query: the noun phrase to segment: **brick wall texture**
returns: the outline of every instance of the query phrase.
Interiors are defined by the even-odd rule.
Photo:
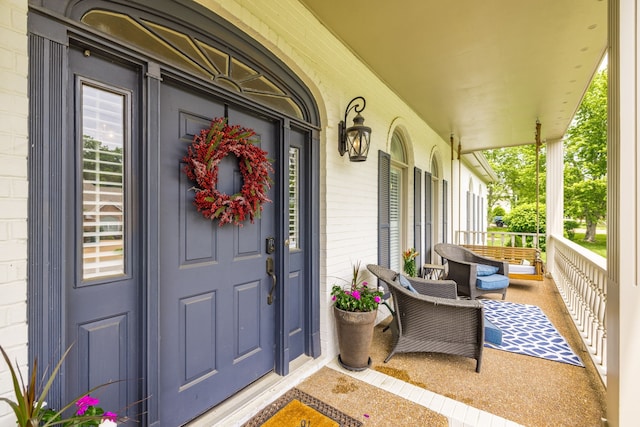
[[[27,0],[0,0],[0,221],[0,344],[9,354],[12,361],[17,361],[23,373],[27,374],[27,313],[26,309],[27,243],[27,200],[28,190],[27,165],[28,143],[28,112],[27,83],[28,65],[27,44]],[[11,396],[12,387],[6,364],[0,361],[0,396]],[[8,405],[0,402],[0,426],[15,426],[15,420]]]

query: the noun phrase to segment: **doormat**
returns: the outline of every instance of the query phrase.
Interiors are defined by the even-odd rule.
[[[295,388],[293,388],[286,393],[280,398],[263,409],[249,421],[242,426],[245,427],[257,427],[261,426],[270,427],[359,427],[363,425],[363,423],[341,412],[335,408]]]
[[[481,300],[484,305],[486,317],[502,331],[502,345],[497,345],[485,342],[485,347],[537,357],[569,364],[576,366],[585,367],[580,358],[575,354],[565,339],[556,329],[539,307],[532,305],[521,304],[487,299]]]

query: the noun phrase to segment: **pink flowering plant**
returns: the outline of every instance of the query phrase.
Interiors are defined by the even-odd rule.
[[[43,377],[39,383],[37,377],[38,367],[37,360],[34,361],[34,366],[26,384],[18,367],[14,368],[5,350],[0,345],[0,352],[8,366],[14,390],[14,399],[0,396],[0,401],[7,403],[13,411],[16,418],[16,424],[20,427],[44,427],[57,425],[68,426],[90,426],[113,427],[117,425],[117,414],[110,412],[106,412],[98,406],[99,400],[94,398],[87,394],[71,402],[58,411],[48,408],[45,400],[54,380],[71,348],[67,349],[47,380]],[[63,413],[75,406],[75,410],[69,418],[62,419]],[[118,381],[114,381],[93,388],[89,393],[107,385]]]
[[[383,293],[375,287],[371,287],[361,277],[360,263],[353,264],[353,274],[350,282],[343,286],[338,285],[334,285],[331,292],[332,298],[336,307],[342,310],[353,312],[366,312],[376,310],[378,306],[382,301],[382,297]]]
[[[62,420],[59,412],[57,412],[51,409],[47,409],[43,417],[43,421],[51,425],[60,424],[64,426],[89,426],[112,427],[117,425],[118,418],[117,414],[109,411],[105,412],[102,408],[98,406],[100,400],[88,394],[78,399],[75,403],[75,411],[73,415],[67,419]]]
[[[90,417],[91,419],[83,422],[82,425],[93,426],[99,426],[104,427],[117,424],[118,415],[108,411],[106,412],[101,408],[97,406],[99,403],[99,399],[91,397],[90,395],[85,395],[76,402],[76,411],[75,416],[70,419],[71,423],[73,423],[74,417]]]

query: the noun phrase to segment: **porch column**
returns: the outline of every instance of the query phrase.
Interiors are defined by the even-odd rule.
[[[640,103],[640,93],[638,84],[640,64],[638,40],[640,14],[637,3],[633,0],[609,0],[609,101],[608,166],[608,223],[607,266],[608,275],[607,308],[607,340],[608,344],[607,387],[607,404],[609,425],[614,427],[637,425],[640,414],[637,398],[640,394],[640,365],[637,358],[640,353],[640,271],[639,267],[640,231],[637,225],[640,221],[640,210],[639,204],[640,178],[637,173],[640,167],[638,148],[640,144],[637,126]]]
[[[554,235],[559,236],[563,235],[564,200],[563,195],[563,171],[564,153],[563,140],[547,141],[546,149],[546,236]],[[555,258],[555,248],[554,241],[547,237],[546,256],[547,261],[546,266],[547,272],[553,275],[556,263],[552,262]]]

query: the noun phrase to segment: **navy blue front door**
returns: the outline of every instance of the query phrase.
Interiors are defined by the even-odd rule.
[[[274,280],[266,271],[267,258],[272,257],[277,267],[278,250],[271,254],[266,254],[266,239],[275,237],[276,221],[274,203],[265,203],[261,218],[252,223],[246,221],[242,227],[226,224],[222,226],[202,216],[193,205],[193,185],[182,171],[184,164],[182,160],[196,133],[209,126],[211,119],[227,115],[230,125],[237,124],[254,130],[260,147],[270,153],[269,157],[274,158],[278,123],[229,106],[207,94],[188,91],[176,84],[163,81],[160,94],[161,116],[159,159],[159,248],[160,272],[159,276],[160,394],[160,417],[163,425],[178,425],[205,411],[275,368],[275,308],[278,302],[270,306],[266,300]],[[237,193],[243,183],[235,156],[229,155],[220,163],[218,189],[227,194]],[[274,190],[268,195],[274,199]]]

